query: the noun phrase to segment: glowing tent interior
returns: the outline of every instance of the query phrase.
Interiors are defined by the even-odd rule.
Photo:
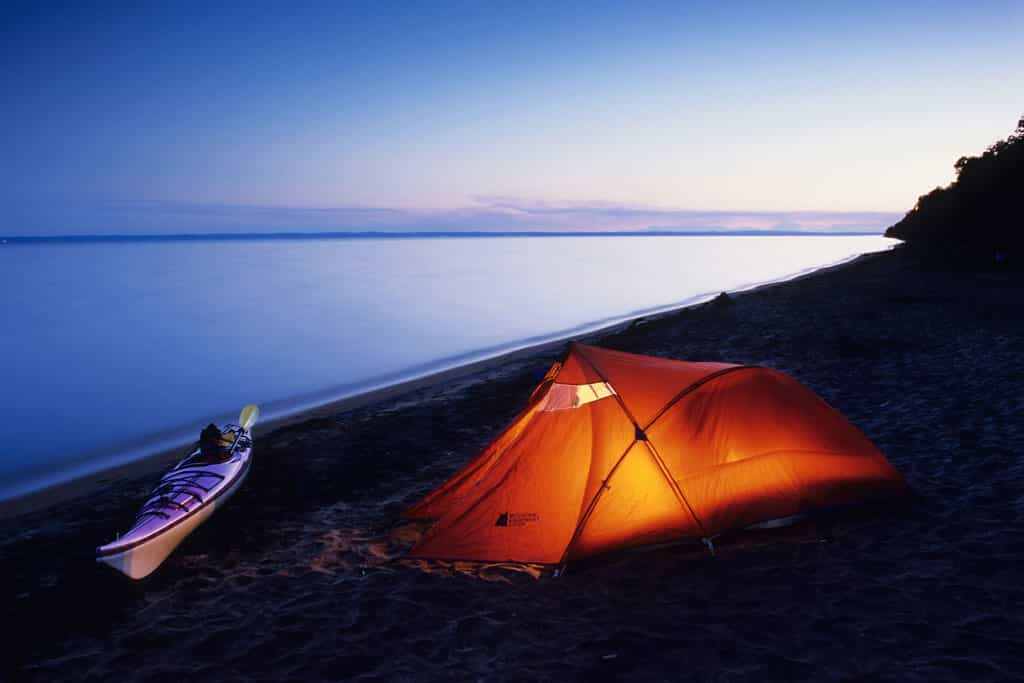
[[[908,490],[901,475],[860,431],[811,391],[781,372],[756,366],[674,361],[573,343],[563,361],[554,365],[509,427],[465,467],[403,515],[407,518],[437,521],[410,553],[413,558],[557,564],[618,548],[684,538],[709,538],[722,532],[814,510],[900,495]]]

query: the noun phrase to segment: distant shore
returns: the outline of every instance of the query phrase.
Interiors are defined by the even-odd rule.
[[[882,236],[881,231],[821,231],[742,229],[716,230],[651,230],[567,231],[563,230],[505,231],[342,231],[316,232],[215,233],[151,234],[128,235],[124,234],[57,235],[47,236],[12,236],[0,237],[0,244],[11,244],[140,242],[254,240],[306,240],[329,239],[357,240],[374,239],[491,238],[528,237],[662,237],[757,236],[761,237],[824,236]]]

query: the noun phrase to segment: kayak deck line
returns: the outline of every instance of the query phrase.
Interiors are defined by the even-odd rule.
[[[199,441],[184,459],[166,471],[137,515],[133,526],[124,534],[118,534],[114,541],[96,548],[96,560],[112,567],[135,580],[144,578],[157,569],[182,541],[201,524],[240,487],[251,468],[253,441],[250,430],[260,413],[255,405],[248,405],[241,413],[238,424],[231,424],[218,428],[212,424],[203,431]]]

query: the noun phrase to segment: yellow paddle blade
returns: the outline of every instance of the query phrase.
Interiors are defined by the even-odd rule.
[[[243,408],[240,414],[238,423],[244,430],[248,431],[256,422],[259,416],[259,408],[254,404],[249,404]]]

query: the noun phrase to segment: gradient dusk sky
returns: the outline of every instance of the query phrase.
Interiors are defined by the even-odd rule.
[[[292,3],[211,9],[211,3],[165,2],[162,9],[143,9],[140,3],[5,6],[2,37],[4,107],[0,124],[0,235],[369,229],[416,230],[731,228],[882,229],[912,206],[918,195],[951,180],[956,157],[974,154],[1011,132],[1024,110],[1024,2],[509,3]]]

